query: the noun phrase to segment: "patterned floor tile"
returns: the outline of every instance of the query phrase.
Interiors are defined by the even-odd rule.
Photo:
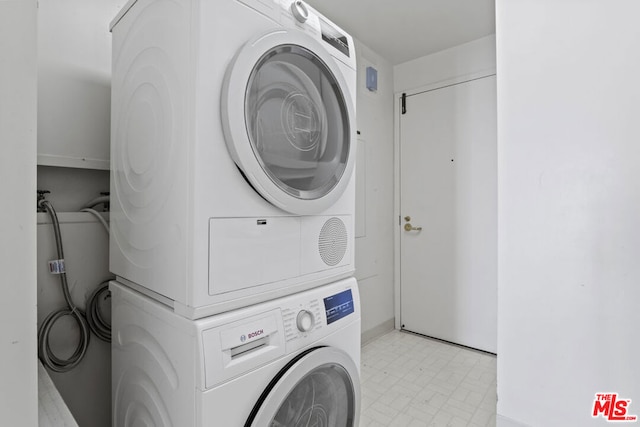
[[[445,343],[406,332],[392,331],[365,345],[362,350],[362,410],[360,426],[394,426],[403,427],[432,426],[455,427],[495,426],[496,412],[496,356]]]

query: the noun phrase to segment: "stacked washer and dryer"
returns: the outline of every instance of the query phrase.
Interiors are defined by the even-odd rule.
[[[356,61],[353,40],[348,34],[300,0],[130,0],[112,22],[113,44],[110,269],[118,278],[111,283],[112,299],[113,422],[115,426],[294,426],[298,425],[357,426],[359,418],[360,307],[358,287],[354,278],[355,126]]]

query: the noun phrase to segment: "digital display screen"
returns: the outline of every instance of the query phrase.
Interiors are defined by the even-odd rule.
[[[354,312],[354,304],[351,289],[349,289],[332,296],[324,298],[324,303],[327,321],[328,325]]]
[[[320,19],[322,39],[331,45],[344,54],[348,57],[350,57],[348,39],[347,37],[325,21]]]

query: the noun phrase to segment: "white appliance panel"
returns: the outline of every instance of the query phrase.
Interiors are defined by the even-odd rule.
[[[212,295],[224,293],[300,276],[300,248],[301,234],[300,217],[255,217],[253,218],[214,218],[210,219],[209,291]]]
[[[268,254],[276,259],[272,269],[264,260],[261,272],[241,271],[249,276],[248,285],[230,282],[241,264],[228,263],[229,269],[225,273],[217,255],[234,258],[223,250],[223,241],[234,240],[230,234],[217,235],[211,232],[211,218],[292,218],[290,214],[268,202],[245,179],[229,153],[222,126],[221,96],[225,74],[234,57],[250,39],[275,31],[293,32],[302,37],[310,37],[327,51],[351,98],[355,99],[355,56],[352,39],[346,35],[352,53],[348,58],[322,39],[320,19],[311,8],[308,23],[291,21],[290,2],[260,0],[220,0],[215,2],[198,0],[176,0],[169,3],[146,0],[132,0],[112,23],[114,54],[112,109],[112,227],[109,269],[124,282],[173,306],[175,311],[194,319],[294,293],[349,276],[353,271],[353,233],[349,233],[348,253],[344,262],[328,268],[310,267],[301,243],[311,231],[304,230],[305,217],[299,217],[301,238],[297,241],[290,235],[278,250],[300,260],[295,271],[281,262],[280,254]],[[350,217],[347,227],[352,227],[355,195],[353,173],[343,175],[344,190],[331,206],[312,215]],[[254,257],[275,246],[273,234],[255,235],[253,244],[234,243],[238,249],[256,247],[249,252]],[[237,228],[239,241],[247,237],[246,229]]]
[[[360,302],[356,280],[351,278],[297,294],[197,320],[188,320],[161,304],[115,282],[110,283],[114,308],[113,329],[114,342],[112,346],[114,421],[117,426],[154,425],[159,427],[173,425],[205,426],[216,425],[244,425],[259,398],[282,369],[304,353],[319,347],[333,349],[343,356],[325,357],[314,364],[339,363],[352,365],[350,377],[354,384],[354,403],[359,408],[360,322]],[[298,322],[299,313],[313,316],[313,323]],[[286,375],[301,375],[300,370],[290,368]],[[286,394],[281,385],[277,393]],[[347,357],[348,362],[342,362],[340,357]],[[270,402],[267,407],[272,407],[278,402]]]
[[[153,291],[174,299],[185,300],[184,292],[179,292],[172,283],[184,282],[187,268],[188,230],[187,213],[184,208],[188,203],[188,189],[189,151],[185,144],[189,135],[185,113],[188,108],[188,91],[190,55],[183,47],[189,44],[189,34],[182,29],[189,25],[189,3],[184,0],[172,2],[156,2],[149,0],[138,0],[119,21],[113,32],[113,49],[111,155],[111,206],[110,271],[139,284],[153,284]]]

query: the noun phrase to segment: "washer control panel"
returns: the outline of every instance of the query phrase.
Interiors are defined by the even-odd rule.
[[[284,325],[285,337],[287,342],[306,338],[309,335],[322,328],[324,321],[320,299],[312,299],[307,301],[301,301],[297,304],[282,308],[282,313]]]
[[[287,354],[317,342],[323,338],[330,335],[344,326],[360,318],[357,284],[354,278],[348,278],[334,283],[296,294],[272,302],[278,305],[281,317],[282,336],[285,344]]]

